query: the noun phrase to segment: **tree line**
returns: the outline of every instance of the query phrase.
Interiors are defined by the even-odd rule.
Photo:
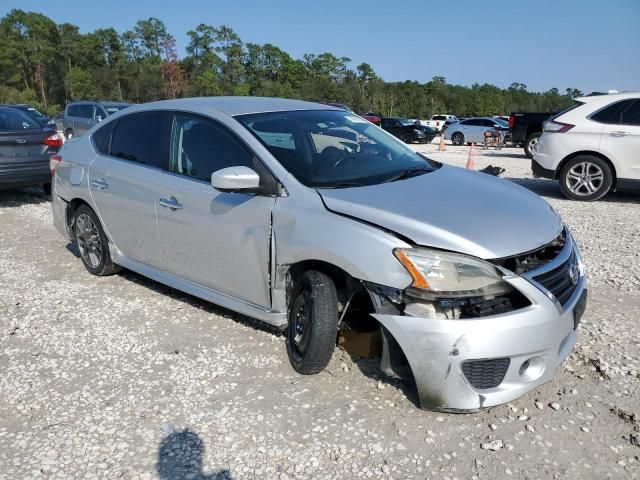
[[[15,9],[0,19],[0,103],[33,103],[49,114],[57,113],[70,101],[84,99],[116,100],[139,103],[162,99],[195,96],[238,95],[271,96],[347,104],[357,112],[375,111],[387,116],[426,118],[438,113],[462,115],[503,115],[515,111],[554,111],[568,106],[581,91],[569,88],[562,94],[556,87],[544,92],[529,92],[525,84],[515,82],[505,89],[489,84],[466,86],[448,84],[445,77],[437,76],[425,84],[415,81],[385,82],[367,62],[352,67],[351,59],[330,53],[306,54],[298,60],[273,44],[244,43],[231,27],[202,24],[187,32],[189,41],[182,59],[178,54],[174,37],[161,20],[153,17],[140,20],[129,30],[119,34],[114,28],[102,28],[89,33],[81,33],[78,27],[69,23],[58,24],[43,14]]]

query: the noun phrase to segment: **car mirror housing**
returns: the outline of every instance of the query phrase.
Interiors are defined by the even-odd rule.
[[[211,174],[211,183],[213,188],[222,192],[240,192],[257,191],[260,183],[260,176],[252,169],[245,166],[238,166],[220,169]]]

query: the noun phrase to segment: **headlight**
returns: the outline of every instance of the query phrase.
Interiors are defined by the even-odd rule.
[[[501,272],[493,265],[487,262],[468,256],[426,249],[418,248],[416,249],[395,249],[393,253],[406,269],[413,279],[412,287],[433,298],[454,298],[503,295],[513,290],[510,284],[503,280]]]

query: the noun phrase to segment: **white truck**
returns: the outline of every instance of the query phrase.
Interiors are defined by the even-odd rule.
[[[439,114],[437,115],[433,115],[430,120],[420,120],[421,125],[427,126],[432,128],[438,132],[442,130],[444,126],[458,121],[457,117],[453,115],[443,115]]]

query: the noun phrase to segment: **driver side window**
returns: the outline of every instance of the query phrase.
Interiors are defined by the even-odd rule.
[[[209,182],[213,172],[227,167],[238,166],[245,166],[254,169],[253,155],[248,148],[229,131],[225,128],[212,121],[192,115],[176,114],[172,138],[172,148],[170,164],[170,172]]]

